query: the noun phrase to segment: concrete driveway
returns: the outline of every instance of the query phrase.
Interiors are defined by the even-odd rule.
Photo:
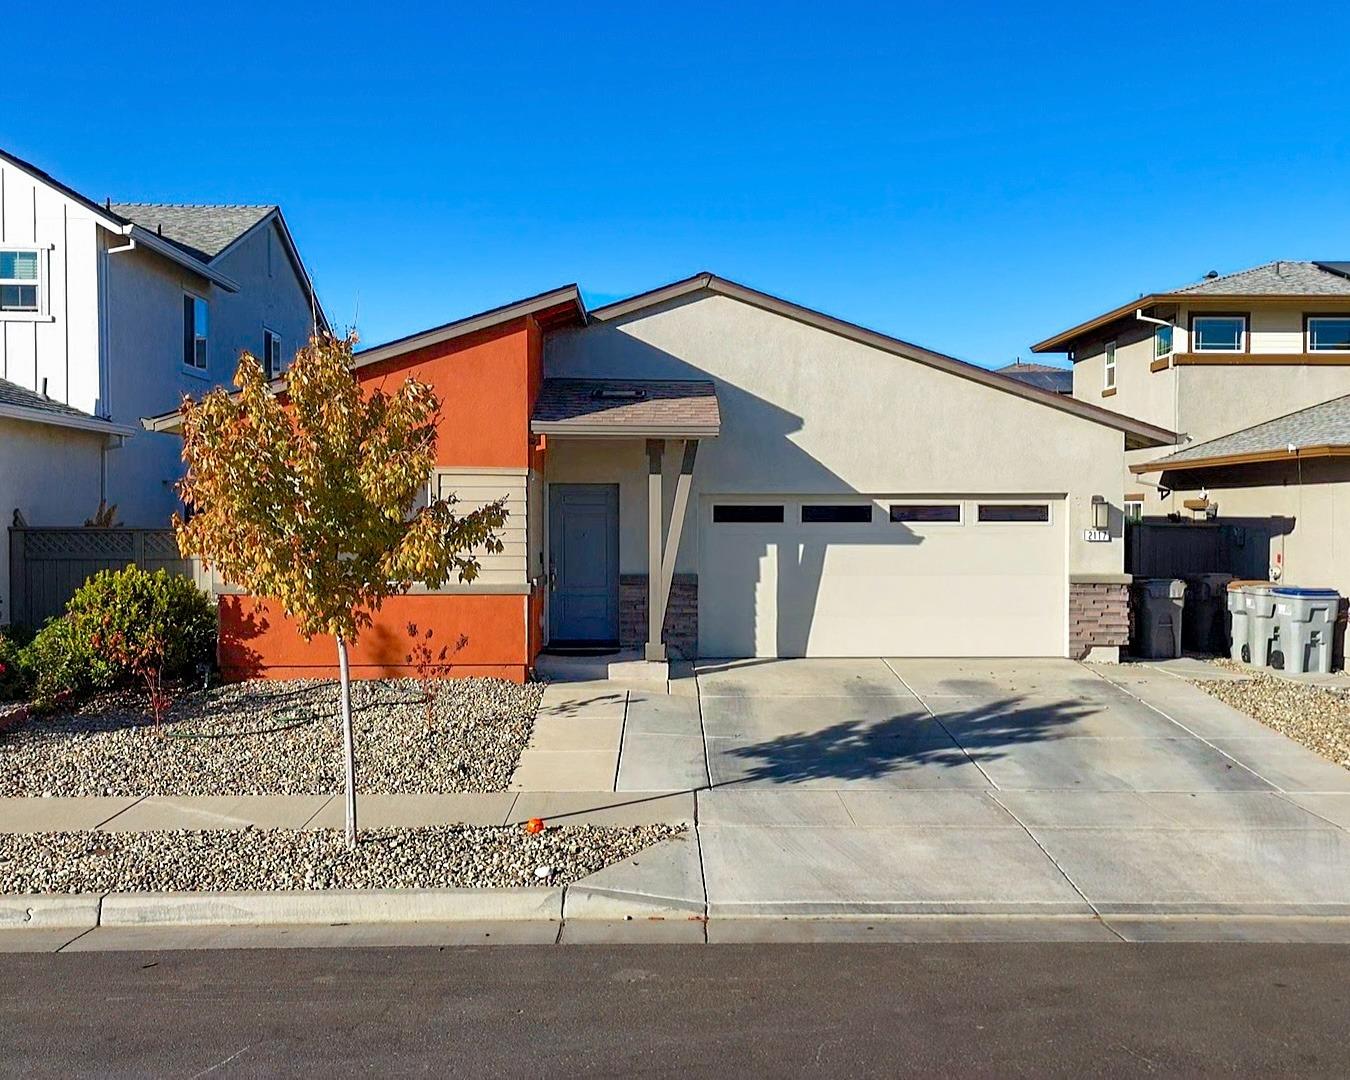
[[[697,787],[697,838],[682,870],[689,892],[701,876],[713,936],[718,917],[818,914],[1047,914],[1084,916],[1085,934],[1132,924],[1137,934],[1164,933],[1151,918],[1164,915],[1350,916],[1350,774],[1165,672],[1129,666],[1089,666],[1054,660],[869,660],[699,661],[695,694],[659,707],[683,719],[661,740],[655,700],[632,696],[619,775],[628,767],[646,790]],[[695,717],[701,726],[705,761],[692,761]]]

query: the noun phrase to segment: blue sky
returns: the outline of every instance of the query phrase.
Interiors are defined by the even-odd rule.
[[[281,203],[332,318],[371,344],[575,280],[596,303],[706,270],[991,367],[1028,354],[1028,344],[1140,293],[1278,258],[1350,258],[1350,112],[1335,44],[1350,32],[1347,6],[1224,4],[859,5],[809,4],[560,5],[384,5],[360,14],[230,3],[205,16],[182,4],[145,4],[113,16],[105,6],[19,4],[6,12],[9,48],[0,144],[98,200]]]

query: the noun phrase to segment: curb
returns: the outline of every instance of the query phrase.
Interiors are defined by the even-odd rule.
[[[87,930],[98,925],[101,894],[80,894],[62,895],[34,894],[30,895],[0,895],[0,931],[53,928]]]
[[[103,898],[98,923],[100,927],[381,924],[433,922],[465,922],[562,921],[563,889],[506,889],[386,890],[340,890],[307,892],[201,893],[111,893]]]

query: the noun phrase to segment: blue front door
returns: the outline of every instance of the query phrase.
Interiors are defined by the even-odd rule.
[[[555,643],[618,643],[618,484],[552,484],[549,489],[550,629],[550,640]]]

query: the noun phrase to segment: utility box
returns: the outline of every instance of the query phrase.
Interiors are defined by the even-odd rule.
[[[1269,666],[1271,650],[1279,648],[1278,629],[1275,617],[1275,607],[1274,586],[1268,583],[1246,585],[1243,590],[1243,599],[1247,625],[1248,662],[1259,667]]]
[[[1230,646],[1227,622],[1227,587],[1233,576],[1224,573],[1189,574],[1185,579],[1186,586],[1183,623],[1185,648],[1191,651],[1215,655],[1228,655]]]
[[[1274,607],[1284,671],[1292,673],[1331,672],[1333,636],[1341,599],[1336,590],[1280,586],[1273,589]]]
[[[1179,579],[1165,578],[1136,579],[1133,586],[1136,608],[1136,633],[1135,654],[1146,659],[1163,659],[1181,657],[1183,644],[1182,639],[1184,614],[1185,582]]]

